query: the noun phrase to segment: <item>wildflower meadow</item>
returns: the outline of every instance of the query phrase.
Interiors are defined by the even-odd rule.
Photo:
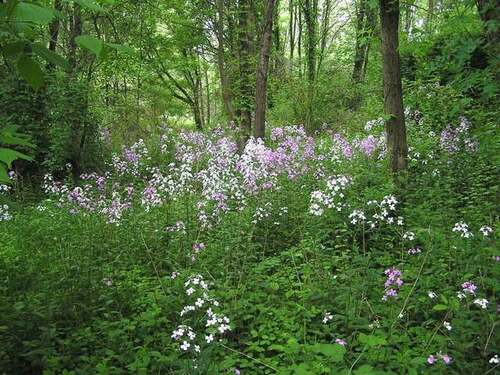
[[[329,131],[309,136],[300,125],[272,128],[269,144],[251,138],[241,153],[230,132],[217,127],[211,132],[175,131],[166,127],[157,139],[141,140],[112,155],[104,171],[84,174],[77,186],[69,176],[46,175],[43,180],[44,199],[34,205],[2,204],[2,299],[0,364],[20,372],[27,366],[43,369],[43,374],[154,374],[370,374],[495,373],[498,363],[498,285],[500,255],[497,245],[498,222],[494,205],[496,192],[480,172],[490,168],[479,141],[471,135],[466,117],[436,133],[407,113],[411,143],[409,178],[396,186],[387,171],[383,127],[369,123],[353,138]],[[11,185],[1,185],[4,197],[15,196],[21,188],[13,173]],[[462,187],[457,181],[464,174],[474,175],[472,187]]]

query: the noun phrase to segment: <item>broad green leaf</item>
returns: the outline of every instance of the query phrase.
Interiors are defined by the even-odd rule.
[[[360,367],[355,371],[354,372],[355,375],[370,375],[374,374],[374,371],[372,366],[370,365],[363,365]]]
[[[88,35],[82,35],[75,38],[76,43],[80,46],[87,49],[92,52],[97,56],[99,57],[103,49],[103,42],[99,39],[95,37]]]
[[[4,163],[10,168],[14,160],[21,159],[28,160],[32,160],[32,158],[18,151],[6,148],[0,148],[0,161]]]
[[[106,45],[113,49],[117,50],[118,52],[122,52],[128,54],[133,54],[136,52],[129,46],[120,44],[112,43],[107,43]]]
[[[105,10],[100,6],[100,5],[95,2],[91,0],[75,0],[76,4],[77,3],[83,8],[97,12],[101,12]]]
[[[30,3],[20,2],[14,10],[14,14],[15,18],[19,21],[26,22],[30,22],[38,24],[45,25],[51,22],[55,16],[54,12],[48,8],[33,4]]]
[[[28,56],[24,56],[19,59],[17,66],[18,70],[20,74],[32,87],[36,89],[40,88],[43,84],[44,80],[43,72],[37,62]]]
[[[38,43],[34,43],[32,46],[32,50],[39,56],[41,57],[48,62],[61,67],[64,69],[69,69],[69,64],[67,60],[61,56],[46,48],[42,44]]]
[[[375,346],[382,346],[387,344],[387,342],[385,338],[380,336],[372,335],[367,335],[362,333],[359,335],[359,339],[360,343],[364,344],[370,347]]]
[[[342,361],[346,350],[342,345],[336,344],[315,344],[309,348],[314,352],[322,354],[328,357],[331,361],[338,362]]]
[[[433,310],[436,311],[443,311],[448,310],[448,306],[443,304],[438,304],[434,306],[433,305]]]
[[[294,374],[297,375],[313,375],[313,374],[310,370],[310,368],[308,364],[302,363],[296,367]]]
[[[7,172],[7,169],[5,165],[1,163],[0,164],[0,182],[5,183],[9,183],[11,182]]]

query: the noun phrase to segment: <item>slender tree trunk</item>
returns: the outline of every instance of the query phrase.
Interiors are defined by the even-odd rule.
[[[303,75],[302,64],[302,52],[303,36],[302,38],[303,30],[303,24],[302,7],[298,6],[298,39],[297,48],[299,63],[299,76],[301,79]]]
[[[329,34],[330,26],[331,0],[325,0],[324,5],[322,19],[321,31],[320,40],[320,50],[318,59],[317,66],[316,76],[319,76],[321,68],[325,54]]]
[[[352,78],[355,83],[361,82],[361,78],[364,59],[364,49],[365,25],[366,23],[365,18],[366,4],[366,0],[359,0],[357,5],[356,18],[356,38],[355,49],[354,64]]]
[[[205,116],[204,112],[205,106],[204,108],[203,93],[203,89],[201,73],[199,64],[198,60],[197,66],[195,70],[195,75],[196,91],[195,95],[198,99],[199,112],[201,121],[201,127],[197,130],[201,130],[206,127],[205,126]]]
[[[208,67],[205,67],[204,72],[206,95],[206,123],[207,127],[209,127],[211,123],[211,101],[210,90],[208,74]]]
[[[352,78],[355,83],[360,83],[364,81],[368,62],[368,58],[371,41],[376,24],[376,14],[375,9],[371,7],[367,0],[360,0],[358,7],[357,17],[356,34],[357,34],[355,52],[355,57]]]
[[[73,14],[70,20],[70,33],[68,53],[68,59],[70,67],[70,71],[73,72],[75,71],[77,63],[76,58],[76,43],[75,39],[82,34],[82,29],[81,10],[80,6],[74,3]]]
[[[49,25],[49,31],[50,39],[48,49],[53,52],[55,52],[58,41],[59,30],[60,28],[60,23],[58,18],[55,18]],[[55,0],[54,3],[54,10],[59,13],[62,9],[62,5],[61,0]]]
[[[296,17],[295,13],[296,13],[294,4],[294,0],[289,0],[289,38],[290,60],[290,67],[291,69],[294,54],[295,44],[296,21]]]
[[[256,138],[264,138],[265,134],[265,118],[267,102],[267,80],[268,76],[269,60],[272,42],[272,29],[275,0],[267,0],[267,4],[262,31],[261,43],[259,55],[259,59],[257,71],[255,104],[256,102],[255,119],[255,130],[254,134]]]
[[[239,94],[240,98],[239,113],[239,124],[241,128],[240,148],[244,145],[250,136],[251,132],[251,116],[253,97],[253,90],[251,81],[252,71],[250,57],[250,32],[249,27],[250,9],[251,11],[249,0],[239,0],[239,27],[238,31],[239,47],[239,56],[238,60],[239,64]]]
[[[227,73],[224,55],[224,7],[223,0],[216,0],[217,10],[216,31],[216,35],[218,43],[217,52],[217,60],[221,84],[221,93],[227,117],[229,122],[235,121],[235,113],[232,101],[232,96],[229,78]]]
[[[307,56],[307,72],[308,82],[314,82],[315,78],[316,64],[317,23],[317,0],[305,0],[303,6],[304,17],[306,25],[307,33],[307,48],[306,52]]]
[[[380,0],[380,10],[383,68],[384,104],[385,115],[389,117],[386,121],[386,130],[387,146],[390,159],[390,166],[393,173],[406,169],[408,148],[407,144],[403,105],[402,85],[401,78],[398,39],[399,15],[399,0]]]

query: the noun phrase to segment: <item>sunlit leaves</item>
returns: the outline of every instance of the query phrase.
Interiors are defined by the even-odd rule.
[[[14,15],[17,20],[23,22],[28,22],[43,25],[50,23],[55,17],[55,13],[51,10],[45,7],[29,3],[22,2],[17,4],[14,11]]]
[[[76,43],[81,47],[86,49],[90,51],[98,57],[100,56],[103,50],[104,45],[103,41],[93,36],[87,35],[82,35],[75,38]]]

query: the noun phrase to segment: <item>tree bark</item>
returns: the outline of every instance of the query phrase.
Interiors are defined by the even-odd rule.
[[[262,31],[261,43],[259,55],[259,61],[257,70],[256,89],[255,102],[256,106],[255,113],[255,123],[254,136],[257,138],[264,138],[265,134],[265,118],[267,102],[267,83],[270,53],[272,42],[272,29],[275,0],[267,0],[267,4]]]
[[[400,67],[400,60],[398,48],[399,8],[399,0],[380,0],[380,10],[383,68],[384,106],[384,110],[387,117],[385,124],[386,128],[386,136],[388,152],[390,160],[390,167],[393,172],[397,172],[407,168],[407,158],[408,148],[407,144],[403,105],[402,87]]]
[[[316,55],[317,33],[317,0],[305,0],[303,6],[304,17],[306,25],[307,33],[307,48],[306,52],[307,56],[307,72],[308,82],[314,82],[315,78],[316,64]]]
[[[70,20],[70,33],[68,53],[68,59],[71,73],[75,71],[77,65],[76,54],[76,43],[75,38],[82,34],[82,28],[81,9],[79,5],[75,3],[73,10],[73,14]]]
[[[211,101],[210,90],[208,74],[208,67],[205,67],[204,72],[205,83],[206,95],[206,123],[208,127],[210,126],[211,122]]]
[[[249,0],[240,0],[239,5],[239,28],[238,32],[239,46],[239,88],[240,101],[239,110],[239,122],[241,133],[241,145],[245,144],[251,133],[251,116],[253,97],[253,90],[251,81],[252,71],[250,57],[250,32],[249,28],[250,8]]]
[[[53,52],[55,53],[58,40],[59,31],[60,27],[60,23],[58,18],[54,18],[54,19],[49,25],[49,31],[50,39],[48,49]],[[54,3],[54,10],[59,13],[62,9],[62,5],[61,0],[55,0]],[[53,66],[52,63],[51,66]]]
[[[233,122],[235,118],[235,113],[232,101],[232,94],[224,56],[224,7],[223,0],[216,0],[217,10],[216,31],[216,35],[218,43],[217,50],[217,61],[221,84],[221,93],[227,117],[229,122]]]
[[[355,48],[354,65],[353,69],[352,78],[355,83],[361,82],[361,78],[364,60],[364,45],[365,23],[366,0],[359,0],[357,5],[356,18],[356,37]]]
[[[289,37],[290,61],[290,67],[292,66],[292,62],[294,54],[295,44],[296,21],[296,19],[294,2],[293,0],[289,0],[289,31],[288,29]]]

